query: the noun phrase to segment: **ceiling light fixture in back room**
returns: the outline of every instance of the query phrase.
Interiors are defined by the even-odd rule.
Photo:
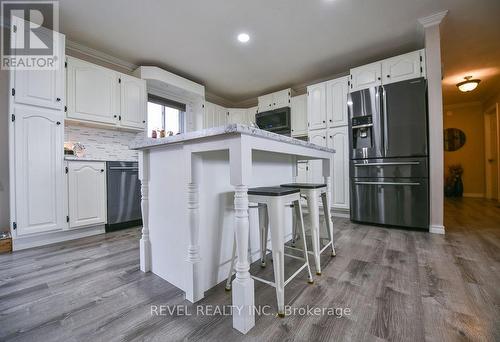
[[[473,90],[477,87],[480,82],[480,80],[478,79],[472,79],[472,76],[467,76],[463,78],[466,80],[457,84],[456,85],[460,91],[465,92],[469,92]]]

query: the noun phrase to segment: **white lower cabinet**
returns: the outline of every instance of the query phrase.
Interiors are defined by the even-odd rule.
[[[313,183],[324,183],[324,180],[322,168],[322,160],[310,160],[309,163],[309,181]],[[327,130],[316,130],[314,131],[309,131],[309,142],[320,146],[327,147]]]
[[[348,127],[345,126],[333,128],[328,130],[328,147],[335,149],[336,153],[334,155],[332,183],[332,196],[331,207],[339,209],[349,209],[349,146]]]
[[[74,228],[102,224],[106,223],[106,181],[105,162],[81,161],[70,161],[68,164],[68,192],[69,214],[69,227]]]
[[[60,230],[66,228],[66,217],[65,204],[66,194],[64,185],[63,150],[64,128],[62,111],[55,111],[32,106],[15,105],[13,111],[16,119],[12,122],[13,128],[13,155],[11,160],[14,164],[13,171],[14,179],[12,184],[15,195],[14,201],[15,205],[14,214],[15,220],[13,225],[16,232],[16,236]]]

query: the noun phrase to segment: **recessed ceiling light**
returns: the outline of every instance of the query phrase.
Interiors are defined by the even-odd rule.
[[[246,33],[240,33],[237,38],[239,39],[237,40],[243,43],[247,43],[250,39],[250,36]]]

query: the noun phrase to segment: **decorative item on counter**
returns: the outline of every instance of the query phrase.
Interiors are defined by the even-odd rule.
[[[169,131],[167,132],[168,136],[173,136],[174,135],[173,131]]]
[[[158,138],[157,137],[157,132],[154,128],[151,133],[151,137],[154,139]]]
[[[74,142],[73,149],[72,147],[74,154],[78,157],[84,157],[85,153],[85,147],[82,143],[78,142],[76,142],[75,144]]]
[[[463,168],[461,164],[455,164],[448,167],[449,172],[446,179],[445,190],[445,196],[450,197],[463,197],[463,184],[461,176],[463,173]]]
[[[71,149],[65,146],[64,149],[64,155],[74,155],[74,151]]]
[[[164,138],[165,136],[165,130],[163,129],[161,130],[160,131],[160,138]]]

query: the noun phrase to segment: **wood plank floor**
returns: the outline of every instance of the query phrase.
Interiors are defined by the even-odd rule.
[[[0,256],[0,341],[231,341],[500,341],[500,209],[495,202],[472,199],[452,199],[445,204],[447,236],[354,224],[345,219],[335,219],[335,237],[337,241],[337,258],[323,257],[323,275],[315,278],[315,285],[307,285],[305,272],[287,286],[285,301],[293,307],[349,308],[351,313],[342,317],[290,315],[283,319],[268,315],[256,316],[256,327],[244,336],[233,330],[231,316],[202,316],[184,299],[181,291],[152,273],[144,274],[139,271],[138,249],[139,229],[132,229]],[[206,294],[206,298],[196,305],[230,305],[231,299],[221,284]],[[276,311],[274,289],[256,282],[256,305],[271,305],[271,313]],[[151,305],[187,305],[192,316],[177,314],[162,316],[151,316]],[[252,272],[271,272],[271,266],[262,271],[257,265],[252,265]]]

